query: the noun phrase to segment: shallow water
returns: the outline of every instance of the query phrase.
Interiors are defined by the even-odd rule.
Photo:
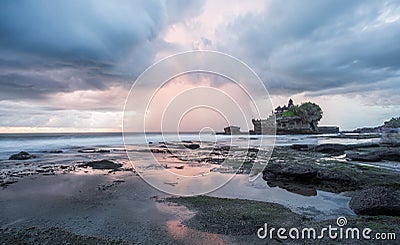
[[[348,216],[356,215],[349,207],[349,203],[351,198],[344,195],[317,190],[317,196],[304,196],[299,194],[293,193],[278,187],[269,187],[266,181],[265,181],[260,177],[250,183],[247,176],[243,175],[236,175],[230,182],[221,188],[209,194],[210,196],[232,198],[237,198],[278,203],[292,210],[293,212],[301,214],[314,219],[321,220],[336,218],[341,215]]]
[[[19,174],[28,175],[32,174],[35,170],[58,165],[72,165],[90,160],[111,159],[120,162],[128,162],[121,133],[92,133],[90,134],[0,134],[0,177],[10,176]],[[248,175],[237,175],[229,183],[209,194],[217,197],[240,198],[279,203],[289,208],[294,212],[318,219],[335,218],[340,215],[355,215],[348,207],[350,198],[340,194],[318,191],[316,196],[305,196],[289,192],[277,187],[269,187],[266,182],[260,177],[250,183]],[[313,144],[332,143],[353,144],[357,143],[378,142],[379,138],[364,139],[331,138],[327,135],[279,135],[275,138],[271,136],[237,135],[232,136],[207,134],[182,134],[178,136],[170,134],[165,135],[152,133],[144,136],[140,134],[133,134],[125,135],[125,142],[129,143],[127,151],[136,151],[134,155],[140,157],[139,161],[153,171],[147,171],[147,175],[159,177],[160,166],[154,164],[152,155],[139,154],[140,149],[147,149],[148,144],[152,145],[160,142],[183,141],[207,141],[207,144],[249,146],[259,146],[262,140],[267,147],[274,143],[278,146],[297,144]],[[186,188],[182,181],[191,182],[190,178],[176,177],[176,172],[172,180],[160,179],[158,184],[173,193],[180,188]],[[38,157],[24,161],[14,161],[8,160],[9,155],[24,150],[34,154]],[[212,173],[208,181],[221,181],[220,176],[228,176],[220,173]],[[101,153],[97,152],[87,153],[78,151],[87,148],[107,150]],[[399,169],[398,163],[392,163],[389,167]],[[175,166],[173,160],[167,160],[171,166]],[[192,170],[200,171],[199,166],[194,166]],[[61,153],[49,153],[54,150],[61,150]],[[230,177],[217,185],[224,184]],[[185,167],[185,171],[190,171],[190,167]],[[213,166],[208,166],[207,173]],[[204,184],[205,191],[208,186]]]

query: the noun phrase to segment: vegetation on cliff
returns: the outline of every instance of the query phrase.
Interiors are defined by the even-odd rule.
[[[393,118],[391,118],[388,122],[387,120],[384,124],[384,127],[395,128],[396,128],[400,127],[400,117],[395,118],[394,116]]]
[[[291,106],[288,110],[282,113],[282,117],[291,117],[296,116],[300,117],[303,123],[305,124],[309,124],[313,129],[317,128],[317,124],[320,120],[322,117],[323,112],[319,105],[316,104],[311,102],[306,102],[299,105],[295,105]]]

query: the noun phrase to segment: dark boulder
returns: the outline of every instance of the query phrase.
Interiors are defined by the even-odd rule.
[[[272,164],[268,164],[263,173],[263,179],[267,181],[270,187],[275,187],[277,186],[291,192],[307,196],[314,196],[317,194],[316,189],[313,185],[313,178],[317,175],[317,171],[313,168],[308,166],[298,165],[285,166],[285,165],[277,163]]]
[[[286,165],[277,163],[267,165],[263,172],[263,179],[268,181],[268,185],[278,186],[290,191],[301,188],[303,189],[307,188],[312,189],[320,189],[337,193],[353,188],[354,183],[353,179],[345,173],[340,171],[317,167],[317,166],[302,164],[296,164]]]
[[[299,165],[289,165],[291,166],[287,166],[281,169],[281,174],[288,176],[300,181],[308,181],[316,177],[317,173],[317,170],[309,166]]]
[[[194,150],[200,148],[200,145],[196,143],[193,143],[189,144],[184,144],[185,147],[189,149]]]
[[[46,152],[49,153],[56,154],[63,153],[63,151],[61,150],[50,150]]]
[[[111,169],[115,170],[123,166],[122,164],[113,162],[114,161],[108,160],[100,160],[96,161],[91,161],[83,164],[79,166],[84,167],[91,167],[94,169]]]
[[[328,144],[313,145],[301,144],[293,144],[290,148],[302,151],[311,151],[330,154],[335,155],[340,155],[345,153],[345,151],[360,148],[379,147],[379,144],[373,143],[352,144],[349,145],[341,144],[328,143]]]
[[[159,153],[163,154],[168,153],[168,150],[166,149],[153,148],[149,150],[151,151],[149,152],[155,153]]]
[[[22,151],[16,154],[11,155],[9,158],[9,160],[27,160],[33,158],[37,157],[36,156],[28,153],[29,152]]]
[[[378,162],[382,160],[382,159],[379,154],[374,153],[376,152],[368,153],[362,153],[352,152],[348,152],[347,154],[346,152],[346,157],[351,160],[354,161],[372,162]]]
[[[317,152],[332,154],[340,154],[344,153],[344,151],[349,149],[349,147],[348,145],[338,144],[323,144],[315,146],[314,150]]]
[[[335,155],[339,155],[344,154],[345,151],[352,150],[360,148],[379,147],[379,144],[373,143],[364,143],[362,144],[354,144],[350,145],[338,144],[323,144],[317,145],[297,144],[293,144],[290,148],[301,151],[312,151],[330,154]]]
[[[352,178],[349,177],[349,176],[342,172],[335,170],[324,170],[326,171],[319,170],[316,177],[316,181],[321,182],[325,181],[326,182],[331,182],[343,184],[349,185],[348,184],[352,183]]]
[[[388,150],[381,153],[380,154],[383,160],[396,161],[400,161],[400,147],[395,147],[397,148],[388,149]]]
[[[350,207],[356,214],[365,215],[383,215],[396,216],[400,215],[400,195],[399,191],[395,190],[385,187],[380,186],[376,186],[363,190],[358,191],[354,193],[350,202]]]
[[[264,169],[263,173],[264,175],[264,179],[268,180],[269,179],[293,179],[297,181],[304,182],[309,182],[313,180],[313,178],[315,178],[317,174],[317,170],[314,168],[310,166],[304,165],[290,165],[286,166],[279,164],[270,164]]]

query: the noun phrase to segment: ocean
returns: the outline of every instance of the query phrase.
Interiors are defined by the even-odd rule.
[[[30,153],[38,153],[54,151],[58,150],[63,151],[67,151],[73,149],[87,147],[94,147],[119,148],[124,147],[124,142],[122,133],[29,133],[23,134],[0,134],[0,159],[6,159],[12,154],[22,151],[26,151]],[[209,133],[196,134],[194,133],[184,133],[179,135],[173,134],[147,133],[145,136],[141,133],[129,133],[125,135],[127,145],[145,145],[149,143],[167,142],[174,141],[204,141],[220,143],[229,143],[232,138],[236,142],[250,140],[250,146],[253,139],[256,142],[261,139],[267,139],[269,144],[275,144],[277,146],[285,146],[295,144],[313,144],[332,143],[351,144],[360,143],[379,142],[378,138],[367,139],[331,138],[334,135],[293,135],[261,136],[253,135],[249,136],[245,135],[216,135]]]

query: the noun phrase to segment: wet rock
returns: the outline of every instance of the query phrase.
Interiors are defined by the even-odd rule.
[[[374,162],[378,162],[382,160],[396,161],[400,161],[400,147],[395,147],[397,148],[384,148],[369,152],[365,153],[352,152],[348,152],[346,155],[347,158],[354,161]]]
[[[286,175],[302,181],[306,180],[306,181],[316,177],[317,173],[317,170],[309,166],[298,165],[298,166],[291,165],[291,166],[284,167],[282,170],[282,173]]]
[[[379,147],[379,144],[373,143],[353,144],[349,145],[339,144],[330,144],[311,145],[303,144],[293,144],[290,148],[302,151],[313,151],[317,152],[330,154],[335,155],[339,155],[344,154],[345,151],[360,148]]]
[[[355,152],[348,152],[347,154],[346,152],[346,157],[351,160],[354,161],[372,162],[378,162],[382,160],[380,156],[378,154],[370,153],[365,153],[363,154]]]
[[[164,182],[164,184],[172,186],[175,186],[179,183],[177,182]]]
[[[291,148],[296,150],[307,151],[309,150],[309,146],[313,146],[312,145],[304,144],[294,144],[290,146],[292,147]]]
[[[123,166],[122,164],[113,162],[114,161],[108,160],[97,160],[99,161],[94,161],[88,162],[79,166],[84,167],[91,167],[94,169],[111,169],[115,170]]]
[[[317,194],[317,189],[312,184],[302,183],[293,183],[282,180],[274,180],[272,181],[268,181],[268,186],[273,187],[279,187],[288,191],[294,193],[305,196],[316,196]]]
[[[336,144],[320,144],[322,145],[317,145],[314,149],[314,151],[323,153],[334,154],[340,154],[344,153],[344,151],[349,149],[348,145]]]
[[[47,151],[43,151],[43,153],[47,153],[56,154],[63,153],[63,151],[61,150],[49,150]]]
[[[189,144],[184,144],[185,147],[189,149],[194,150],[200,148],[200,145],[196,143],[193,143]]]
[[[152,148],[151,150],[150,148],[150,152],[155,153],[159,153],[163,154],[168,153],[168,150],[156,148]]]
[[[400,146],[400,125],[391,125],[393,126],[383,127],[382,130],[382,135],[381,140],[383,144],[385,144],[395,146]],[[396,120],[400,121],[399,119]],[[398,127],[395,127],[396,126]]]
[[[315,178],[317,174],[317,170],[311,167],[312,166],[298,165],[294,165],[286,166],[279,164],[270,164],[265,168],[264,173],[264,177],[266,177],[270,179],[295,179],[296,181],[307,182],[312,181],[314,177]]]
[[[357,191],[353,196],[350,202],[350,207],[356,214],[369,215],[383,215],[396,216],[400,215],[400,192],[386,187],[378,186],[377,187],[373,187],[363,190]]]
[[[300,191],[304,192],[305,189],[310,189],[306,192],[316,194],[316,189],[321,189],[333,192],[341,192],[353,186],[353,179],[349,176],[342,172],[318,167],[311,165],[296,164],[286,165],[277,163],[267,165],[263,172],[263,179],[268,181],[268,185],[277,186],[296,193]]]
[[[316,189],[313,183],[313,178],[317,175],[317,171],[314,169],[306,166],[296,165],[291,166],[287,166],[280,164],[270,164],[263,170],[263,179],[267,181],[270,187],[275,187],[277,186],[291,192],[307,196],[314,196],[317,194]]]
[[[389,150],[379,152],[379,154],[382,159],[383,160],[396,161],[400,161],[400,147],[395,147],[397,148],[387,149]]]
[[[221,145],[219,146],[215,146],[210,154],[213,155],[224,155],[228,154],[231,149],[231,146],[227,145]]]
[[[122,179],[117,179],[112,181],[114,182],[112,183],[122,183],[126,181]]]
[[[7,186],[17,182],[17,180],[13,179],[10,180],[6,179],[1,181],[0,182],[0,186],[4,188],[7,187]]]
[[[337,183],[341,185],[348,185],[352,183],[352,178],[345,174],[341,172],[334,170],[319,170],[315,179],[318,182],[332,182]]]
[[[45,173],[50,172],[51,169],[41,169],[40,168],[36,169],[36,172],[39,173]]]
[[[9,160],[27,160],[33,158],[37,157],[36,156],[28,153],[29,152],[22,151],[16,154],[11,155],[9,158]]]

